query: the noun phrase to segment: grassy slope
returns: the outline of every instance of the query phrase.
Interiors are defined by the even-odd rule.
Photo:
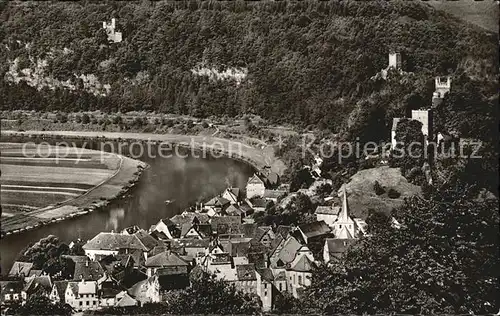
[[[428,1],[427,3],[437,9],[454,15],[468,22],[479,26],[487,30],[495,33],[499,33],[499,6],[497,1],[487,1],[461,0],[459,1]]]
[[[374,168],[362,170],[356,173],[347,184],[346,189],[348,193],[350,208],[353,215],[357,217],[366,218],[368,214],[369,208],[389,215],[392,209],[399,207],[404,202],[404,198],[422,193],[420,187],[409,183],[401,174],[400,168],[392,168],[384,166],[382,167]],[[373,186],[377,180],[383,188],[384,186],[387,192],[391,187],[402,194],[398,199],[392,199],[387,196],[387,193],[377,196],[374,191]]]

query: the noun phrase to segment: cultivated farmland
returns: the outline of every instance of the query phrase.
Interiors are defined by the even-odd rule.
[[[28,226],[31,227],[44,221],[71,215],[91,206],[99,204],[104,200],[111,199],[117,196],[126,185],[137,176],[137,166],[145,167],[143,163],[122,156],[85,149],[43,145],[8,143],[0,143],[1,183],[2,227],[2,232],[22,229]]]

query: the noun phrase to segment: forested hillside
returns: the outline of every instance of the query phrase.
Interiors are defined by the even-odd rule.
[[[373,134],[365,125],[375,115],[388,128],[393,116],[401,115],[410,108],[429,104],[433,89],[433,77],[437,75],[464,75],[474,81],[483,100],[490,100],[497,92],[498,57],[497,52],[498,36],[475,28],[419,2],[408,1],[248,2],[241,1],[227,2],[193,0],[177,2],[33,2],[24,3],[0,1],[0,94],[1,109],[130,111],[137,110],[190,114],[198,117],[254,113],[275,122],[285,122],[304,126],[310,124],[336,132],[350,127],[354,136],[387,137],[387,130]],[[374,81],[369,79],[387,65],[388,51],[401,51],[405,71],[412,73],[387,81]],[[123,42],[109,44],[101,22],[117,18],[117,30],[123,33]],[[224,70],[240,73],[239,78],[229,76],[223,77]],[[203,71],[219,74],[219,79],[203,75]]]

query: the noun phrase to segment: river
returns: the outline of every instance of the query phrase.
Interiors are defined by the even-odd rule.
[[[17,256],[27,245],[51,234],[66,242],[80,238],[86,240],[103,231],[117,231],[132,225],[136,225],[147,230],[153,224],[161,218],[170,217],[181,212],[195,203],[213,196],[231,185],[244,188],[249,176],[253,173],[253,168],[241,162],[226,158],[196,158],[191,154],[184,158],[174,155],[168,158],[160,157],[149,157],[145,154],[137,158],[151,165],[143,173],[136,187],[131,190],[129,195],[112,203],[104,209],[79,217],[56,223],[16,235],[8,236],[0,240],[0,249],[2,274],[6,274]],[[100,148],[99,141],[87,142],[86,147],[92,149]],[[1,141],[21,141],[10,137]],[[172,204],[164,205],[166,199],[172,200]],[[55,143],[51,139],[48,143]],[[187,150],[182,154],[188,154]]]

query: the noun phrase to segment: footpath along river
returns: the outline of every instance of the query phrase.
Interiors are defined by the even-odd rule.
[[[199,201],[205,200],[224,190],[228,185],[244,188],[248,178],[253,172],[253,168],[245,163],[224,157],[220,158],[195,158],[188,149],[181,153],[188,156],[184,158],[174,155],[168,158],[162,157],[148,157],[146,150],[138,159],[147,163],[151,166],[145,170],[136,185],[127,196],[113,202],[105,208],[80,217],[70,219],[16,235],[8,236],[0,240],[0,249],[2,274],[6,274],[20,251],[29,244],[51,234],[59,237],[62,241],[67,242],[80,238],[84,240],[91,238],[102,231],[117,231],[132,225],[137,225],[142,228],[147,229],[161,218],[170,217],[181,212],[185,209]],[[87,141],[86,147],[90,149],[100,149],[100,141]],[[13,137],[2,137],[2,141],[15,142],[20,142],[21,138]],[[128,147],[122,147],[122,154],[127,154]],[[173,200],[172,204],[166,205],[164,200]],[[59,140],[46,140],[53,145]],[[76,141],[77,146],[81,146],[84,142]],[[24,141],[33,141],[33,139],[24,138]]]

